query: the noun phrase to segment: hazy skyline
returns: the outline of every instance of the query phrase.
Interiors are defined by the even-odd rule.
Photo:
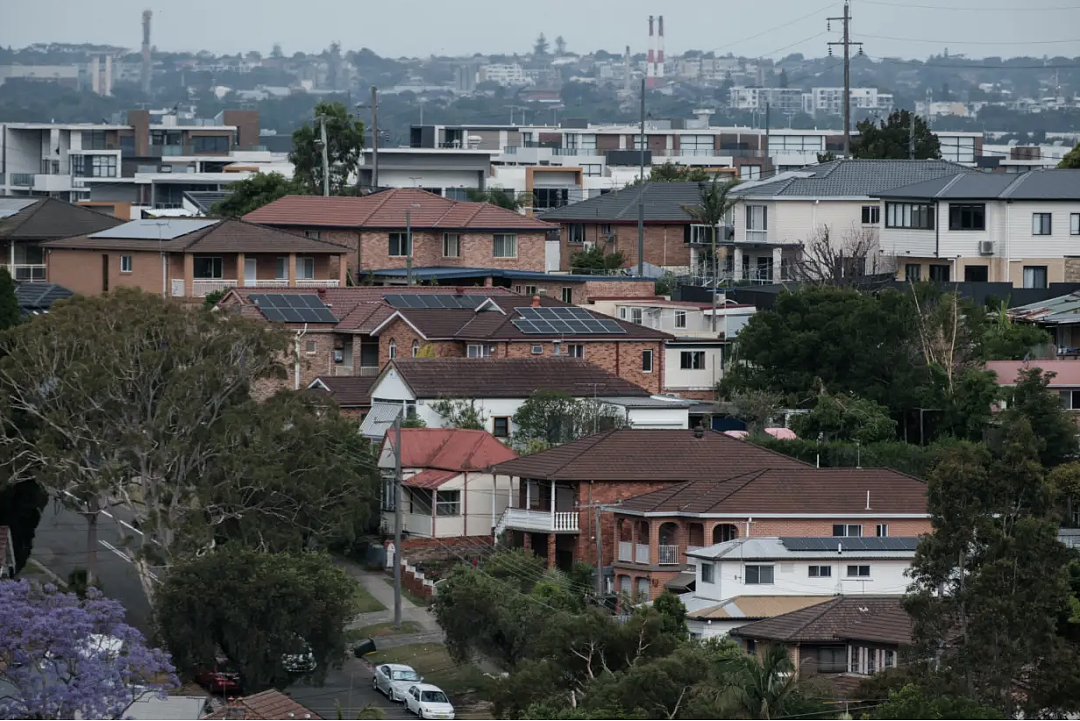
[[[36,0],[0,0],[0,45],[20,47],[38,42],[99,43],[138,49],[141,39],[141,11],[153,10],[152,41],[162,51],[268,52],[276,41],[288,56],[298,51],[318,52],[336,40],[345,51],[366,47],[387,57],[528,52],[540,31],[551,41],[562,34],[571,53],[602,49],[620,54],[627,44],[635,54],[648,49],[647,15],[664,15],[666,51],[671,56],[689,49],[778,58],[797,51],[813,57],[827,54],[827,41],[840,39],[840,22],[827,33],[825,17],[841,15],[843,2],[803,2],[799,0],[762,0],[740,6],[700,1],[621,0],[617,3],[575,0],[550,0],[535,6],[480,0],[455,5],[427,0],[369,3],[356,0],[188,0],[178,4],[153,0]],[[1004,56],[1080,56],[1079,6],[1067,7],[1068,0],[1032,0],[1032,6],[1009,9],[1002,0],[981,9],[978,0],[918,0],[914,7],[897,0],[852,0],[852,40],[861,40],[867,56],[920,58],[943,52],[971,57]]]

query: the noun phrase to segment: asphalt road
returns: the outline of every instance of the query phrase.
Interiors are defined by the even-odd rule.
[[[343,719],[355,719],[364,707],[368,705],[382,709],[387,719],[416,719],[407,712],[402,704],[393,703],[372,687],[372,673],[369,667],[358,659],[349,656],[342,669],[331,669],[323,686],[293,685],[284,692],[325,719],[336,719],[339,702]]]

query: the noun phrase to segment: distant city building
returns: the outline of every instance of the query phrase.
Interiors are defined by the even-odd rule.
[[[480,82],[493,82],[502,86],[521,86],[529,83],[525,70],[520,64],[492,64],[480,66],[479,77]]]
[[[815,87],[803,96],[803,110],[808,114],[817,116],[824,115],[842,115],[844,111],[844,87]],[[879,92],[877,88],[850,88],[852,110],[891,112],[893,106],[893,95]]]

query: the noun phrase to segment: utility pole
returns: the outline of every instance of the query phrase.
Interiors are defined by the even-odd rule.
[[[603,594],[603,569],[602,558],[601,519],[601,507],[598,503],[595,508],[595,520],[596,552],[596,592],[599,599]]]
[[[402,621],[402,604],[401,599],[402,579],[401,575],[402,507],[401,489],[402,485],[402,448],[401,433],[402,415],[406,412],[403,406],[394,420],[395,439],[394,443],[395,465],[394,490],[395,497],[394,524],[395,551],[394,558],[394,627],[400,630]]]
[[[771,172],[771,157],[769,148],[770,140],[770,135],[771,125],[770,114],[771,104],[766,101],[765,114],[765,135],[764,139],[765,143],[765,156],[763,166],[766,174]]]
[[[638,253],[637,274],[640,278],[644,276],[644,208],[643,195],[645,191],[645,179],[644,172],[646,148],[647,144],[645,130],[645,100],[646,80],[643,76],[641,82],[640,105],[640,176],[642,187],[639,192],[638,213]]]
[[[909,159],[915,159],[915,112],[910,112],[909,137]]]
[[[377,87],[372,85],[371,90],[372,124],[373,126],[372,139],[373,165],[372,172],[372,182],[373,190],[378,190],[379,186],[379,163],[378,158],[379,142],[378,119],[378,102]]]
[[[411,206],[406,212],[406,259],[407,281],[407,286],[412,286],[413,282],[412,273],[412,251],[411,212]]]
[[[842,45],[844,54],[844,158],[851,158],[850,142],[851,138],[850,107],[851,94],[850,81],[850,45],[863,45],[859,42],[853,43],[850,38],[850,23],[851,19],[850,8],[850,0],[845,0],[843,16],[826,18],[830,21],[841,21],[843,25],[843,41],[828,42],[828,46]]]
[[[325,115],[319,115],[320,125],[320,135],[321,147],[322,165],[323,197],[330,197],[329,182],[328,141],[327,143],[326,120]]]

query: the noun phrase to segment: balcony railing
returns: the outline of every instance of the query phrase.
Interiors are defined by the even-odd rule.
[[[374,377],[379,375],[380,367],[376,365],[363,365],[359,366],[357,375],[361,377]]]
[[[23,282],[42,282],[46,281],[46,265],[42,264],[17,264],[8,266],[8,271],[16,281]]]
[[[245,286],[261,288],[306,287],[316,288],[321,287],[339,287],[340,283],[340,279],[297,279],[291,285],[288,279],[256,279],[254,280],[245,280]]]
[[[633,544],[629,541],[620,541],[618,551],[618,560],[624,562],[633,562]]]
[[[30,173],[10,173],[10,185],[21,187],[32,187],[34,179],[34,174]]]
[[[684,157],[709,156],[716,156],[724,154],[712,148],[680,148],[677,155]]]
[[[566,147],[568,148],[553,148],[553,155],[558,156],[602,156],[603,152],[595,148]]]
[[[535,511],[523,509],[507,508],[505,518],[505,527],[522,530],[549,532],[561,531],[578,532],[578,512],[561,512]]]
[[[204,297],[215,292],[227,290],[237,286],[237,281],[233,279],[195,279],[192,282],[192,295],[195,297]]]
[[[768,238],[768,230],[756,230],[748,229],[745,231],[746,237],[746,242],[757,243],[766,243]]]
[[[334,366],[334,376],[354,377],[354,367],[351,365],[340,364]]]
[[[171,279],[171,295],[174,297],[183,297],[185,294],[185,283],[184,279]]]
[[[637,544],[635,550],[635,561],[638,563],[644,563],[646,564],[650,562],[650,550],[648,544]]]
[[[681,563],[680,554],[680,550],[678,545],[658,545],[658,561],[659,565],[677,565]]]

